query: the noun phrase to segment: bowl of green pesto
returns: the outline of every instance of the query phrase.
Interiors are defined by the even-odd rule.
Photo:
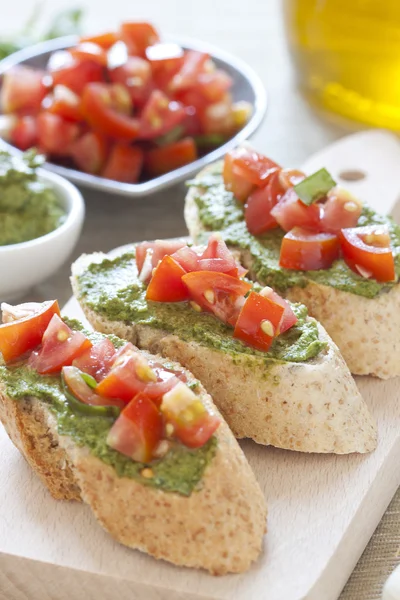
[[[40,168],[44,160],[41,156],[31,152],[20,155],[14,155],[0,148],[0,301],[17,299],[26,293],[29,289],[45,280],[60,268],[70,255],[80,234],[84,218],[84,204],[82,196],[75,186],[63,178]]]

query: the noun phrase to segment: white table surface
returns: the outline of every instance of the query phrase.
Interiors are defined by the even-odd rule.
[[[251,65],[258,72],[269,93],[269,105],[266,119],[254,138],[254,145],[283,165],[294,166],[301,164],[307,157],[341,136],[358,129],[336,119],[318,114],[307,103],[296,88],[292,69],[286,46],[280,12],[281,0],[202,0],[198,2],[187,0],[148,0],[141,2],[122,0],[78,0],[74,3],[63,0],[48,0],[43,7],[42,22],[62,8],[80,5],[85,9],[85,29],[88,33],[111,29],[124,19],[149,19],[168,33],[200,38],[237,55]],[[83,233],[72,258],[84,253],[99,250],[106,251],[116,246],[140,240],[182,235],[186,233],[182,212],[184,192],[183,185],[140,202],[83,190],[87,208],[87,217]],[[0,34],[10,34],[23,24],[37,3],[33,0],[0,0],[3,11],[0,23]],[[57,297],[63,305],[71,294],[68,279],[70,265],[66,265],[60,272],[31,292],[29,300],[41,300]],[[379,596],[358,596],[350,582],[350,586],[342,595],[341,600],[372,600]],[[382,582],[385,577],[384,566],[380,575]],[[360,578],[360,570],[355,575]]]

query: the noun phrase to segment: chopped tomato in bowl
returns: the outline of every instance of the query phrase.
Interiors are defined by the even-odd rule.
[[[16,119],[13,135],[9,134],[7,140],[20,149],[35,146],[46,152],[48,162],[66,169],[74,181],[94,182],[88,177],[79,177],[79,172],[129,184],[140,185],[187,166],[227,143],[245,128],[248,136],[258,125],[265,108],[261,90],[254,77],[248,76],[241,64],[215,53],[167,40],[151,23],[125,21],[116,32],[103,32],[82,38],[70,47],[64,47],[57,40],[43,44],[44,51],[22,65],[11,57],[0,71],[2,82],[0,93],[0,107],[7,115]],[[117,168],[103,169],[115,144],[128,144],[143,154],[145,158],[137,174],[137,165],[133,165],[133,175]],[[87,147],[87,133],[105,136],[101,166],[98,159],[89,162],[76,148]],[[47,115],[57,117],[57,127],[62,131],[60,145],[41,142],[47,128],[56,122]],[[236,78],[251,90],[250,94],[236,86]],[[110,183],[98,182],[109,189],[119,189]],[[29,63],[44,65],[41,70],[31,67]],[[251,102],[243,101],[246,96],[251,98]],[[252,116],[254,105],[258,114]],[[142,186],[147,192],[151,186]]]

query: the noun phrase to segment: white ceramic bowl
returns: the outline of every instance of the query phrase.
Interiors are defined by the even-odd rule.
[[[38,179],[53,188],[67,216],[63,224],[53,231],[39,238],[26,242],[4,246],[0,246],[0,301],[14,300],[23,295],[31,288],[43,281],[55,272],[67,259],[75,246],[82,228],[84,216],[84,202],[81,194],[75,186],[64,178],[52,173],[38,169]]]

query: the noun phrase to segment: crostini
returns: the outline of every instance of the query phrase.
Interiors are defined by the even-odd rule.
[[[248,569],[261,551],[266,522],[265,499],[239,446],[199,381],[178,363],[137,350],[132,344],[111,336],[84,331],[78,322],[61,319],[57,302],[48,302],[41,305],[3,306],[6,323],[0,326],[0,418],[11,439],[56,499],[82,500],[88,504],[102,526],[122,544],[182,566],[204,568],[214,574],[235,573]]]
[[[283,169],[271,160],[246,146],[238,148],[227,155],[224,162],[205,169],[191,182],[185,205],[185,218],[190,234],[195,241],[203,241],[209,232],[218,231],[230,248],[238,251],[242,263],[248,268],[251,277],[262,284],[274,287],[288,299],[304,303],[313,317],[320,321],[338,347],[353,374],[373,375],[384,379],[400,375],[400,286],[398,282],[400,271],[400,230],[390,218],[379,215],[344,190],[338,187],[324,168],[308,177],[300,171]]]
[[[376,429],[372,418],[337,348],[320,324],[308,316],[305,306],[286,302],[270,288],[254,285],[244,278],[246,271],[237,263],[223,241],[212,235],[206,248],[190,248],[183,242],[167,241],[145,242],[114,258],[100,253],[81,257],[72,267],[72,284],[74,293],[91,325],[97,330],[118,335],[143,348],[178,361],[192,372],[210,393],[236,438],[251,438],[259,443],[297,451],[331,453],[369,452],[376,447]]]

